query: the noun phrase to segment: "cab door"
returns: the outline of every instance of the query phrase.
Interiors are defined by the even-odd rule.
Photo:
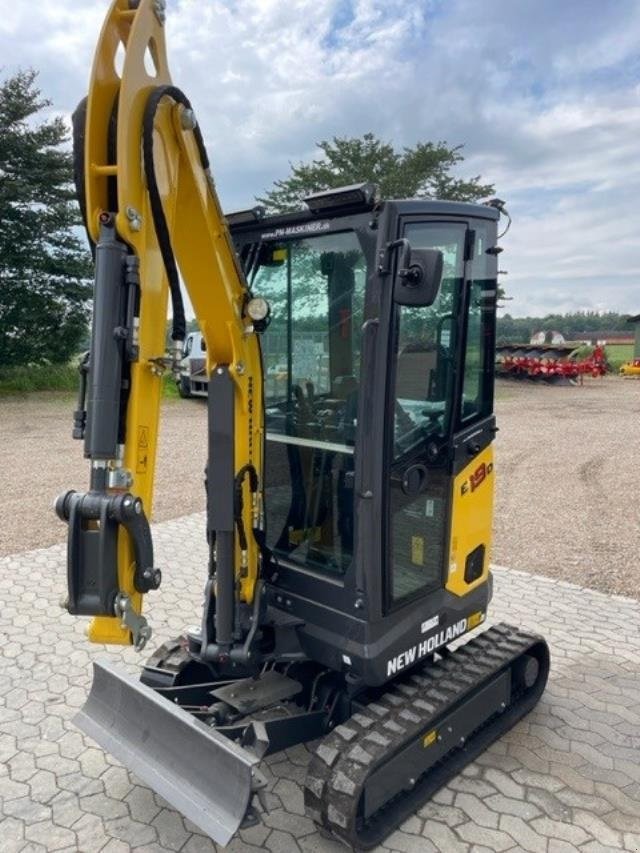
[[[490,444],[493,437],[493,324],[487,320],[495,315],[495,283],[489,310],[485,269],[482,278],[477,272],[476,250],[484,261],[492,223],[482,226],[462,219],[401,218],[399,235],[407,238],[413,248],[435,248],[443,252],[444,268],[442,283],[436,301],[428,307],[392,306],[390,329],[387,457],[388,461],[386,611],[393,610],[442,587],[461,596],[487,578],[492,509],[490,480],[493,472]]]
[[[435,248],[443,252],[443,279],[436,301],[429,307],[392,306],[389,364],[391,375],[387,408],[389,413],[387,447],[388,461],[387,564],[386,609],[394,609],[442,585],[448,529],[450,478],[448,466],[455,413],[453,402],[457,384],[459,343],[463,332],[459,321],[463,297],[465,250],[468,229],[466,223],[409,219],[401,222],[400,235],[408,239],[413,248]]]
[[[495,334],[497,287],[497,255],[491,251],[496,242],[496,222],[474,221],[472,225],[472,238],[469,243],[462,311],[464,322],[464,337],[461,343],[461,366],[454,424],[452,460],[454,478],[451,499],[451,526],[445,588],[456,596],[463,596],[484,582],[488,576],[492,530],[495,474],[492,442],[496,432],[494,410]]]

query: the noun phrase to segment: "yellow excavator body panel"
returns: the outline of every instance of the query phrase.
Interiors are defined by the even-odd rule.
[[[489,445],[470,462],[455,478],[453,484],[453,491],[449,565],[446,589],[458,596],[463,596],[486,581],[488,577],[493,516],[494,490],[493,446]],[[475,553],[478,566],[470,579],[466,561]]]

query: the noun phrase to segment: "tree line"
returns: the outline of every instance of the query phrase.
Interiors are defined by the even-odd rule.
[[[76,350],[85,336],[89,317],[91,290],[91,261],[89,252],[79,234],[80,217],[72,181],[72,156],[68,148],[68,128],[61,117],[38,117],[52,105],[36,86],[36,73],[30,70],[9,77],[0,86],[0,368],[32,363],[65,363]]]
[[[603,313],[592,311],[577,311],[572,313],[558,314],[549,314],[537,317],[514,317],[507,313],[497,319],[497,337],[498,343],[513,343],[528,342],[533,334],[542,330],[560,332],[568,341],[579,340],[583,337],[585,333],[610,332],[615,331],[633,333],[633,329],[628,323],[629,315],[611,311]]]

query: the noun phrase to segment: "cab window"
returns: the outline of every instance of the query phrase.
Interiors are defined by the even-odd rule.
[[[390,508],[388,594],[389,607],[441,584],[447,528],[447,492],[449,479],[437,456],[431,454],[447,440],[456,411],[454,404],[456,365],[460,327],[458,322],[463,288],[466,226],[446,223],[408,223],[403,233],[414,247],[440,249],[444,260],[443,280],[435,302],[429,307],[395,306],[395,319],[392,341],[395,363],[395,384],[391,401],[393,422],[389,496]],[[423,474],[424,484],[417,494],[408,493],[403,485],[412,470]]]
[[[495,278],[490,278],[490,256],[486,254],[490,244],[491,234],[488,226],[479,222],[474,227],[475,235],[473,256],[470,264],[471,272],[467,297],[468,301],[462,396],[460,403],[460,421],[463,426],[492,413],[493,407],[494,366],[493,358],[495,331],[495,307],[497,292],[497,283]]]
[[[261,248],[261,259],[251,288],[270,302],[273,320],[261,338],[265,368],[267,447],[266,457],[267,539],[277,557],[312,570],[342,574],[351,563],[354,537],[353,482],[357,406],[360,381],[360,332],[363,320],[366,263],[356,234],[351,231],[267,244]]]

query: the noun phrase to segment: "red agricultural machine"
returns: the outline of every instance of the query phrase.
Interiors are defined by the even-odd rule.
[[[604,348],[600,346],[594,347],[592,353],[585,357],[581,354],[582,346],[574,343],[560,344],[499,344],[496,348],[496,373],[498,377],[542,381],[555,384],[577,384],[583,376],[602,377],[607,371],[607,366]]]

